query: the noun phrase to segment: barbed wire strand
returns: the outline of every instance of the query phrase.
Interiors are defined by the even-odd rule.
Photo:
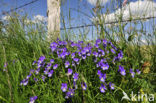
[[[26,6],[34,3],[40,0],[34,0],[30,2],[22,5],[13,9],[7,11],[0,14],[0,16],[7,14],[18,9],[22,8]],[[73,29],[83,28],[86,27],[94,26],[96,25],[92,23],[92,24],[83,25],[72,27],[64,28],[60,28],[60,30]],[[145,17],[147,18],[143,17],[145,18],[140,18],[134,19],[124,20],[120,21],[121,22],[127,22],[139,20],[146,20],[154,18],[156,18],[155,16],[151,17]],[[114,24],[119,23],[119,21],[114,21],[112,22],[108,22],[103,24],[109,25],[107,24]],[[104,25],[102,24],[95,24],[98,25]]]
[[[128,22],[140,20],[147,20],[156,18],[156,16],[152,16],[154,17],[147,17],[141,18],[131,19],[118,21],[107,22],[102,24],[98,23],[99,24],[93,24],[95,23],[90,24],[77,26],[65,28],[61,28],[60,30],[74,29],[83,28],[85,27],[89,27],[97,25],[102,25],[106,24],[104,25],[115,24],[120,22],[124,23],[122,22]]]
[[[1,16],[5,15],[9,13],[17,10],[24,7],[34,3],[40,0],[34,0],[30,2],[29,2],[15,8],[9,10],[1,13],[0,16]]]

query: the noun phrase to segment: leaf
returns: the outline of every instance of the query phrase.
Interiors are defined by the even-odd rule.
[[[2,100],[8,102],[8,101],[1,96],[0,95],[0,100]]]
[[[128,37],[128,41],[132,41],[134,39],[135,35],[133,34]]]

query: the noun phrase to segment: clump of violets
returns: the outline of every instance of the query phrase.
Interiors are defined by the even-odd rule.
[[[50,86],[54,83],[55,79],[59,80],[60,89],[65,97],[67,99],[73,97],[79,90],[83,90],[83,92],[88,92],[92,83],[96,82],[98,82],[94,84],[99,88],[98,91],[99,92],[103,93],[111,91],[116,89],[116,81],[113,76],[120,75],[125,77],[123,78],[127,78],[126,74],[127,68],[122,64],[126,61],[124,61],[124,55],[123,51],[116,47],[111,41],[107,41],[106,39],[98,39],[93,43],[86,43],[86,44],[82,41],[75,42],[71,41],[62,41],[58,39],[56,41],[51,43],[50,46],[50,50],[51,50],[48,56],[43,56],[39,57],[39,59],[34,61],[32,65],[34,69],[31,69],[28,75],[22,80],[20,84],[24,86],[36,84],[42,83]],[[35,96],[30,98],[30,103],[34,103],[35,101],[39,96]],[[135,68],[134,70],[130,69],[130,73],[132,78],[134,78],[135,74]],[[142,72],[138,69],[136,69],[136,74],[140,74]],[[86,81],[88,80],[93,80],[91,81]]]

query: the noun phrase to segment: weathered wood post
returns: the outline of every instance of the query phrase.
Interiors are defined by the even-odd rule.
[[[61,4],[60,0],[47,0],[47,9],[48,23],[48,41],[56,40],[60,35],[60,2]]]

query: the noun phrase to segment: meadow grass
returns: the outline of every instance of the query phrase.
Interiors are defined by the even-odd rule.
[[[30,69],[34,69],[37,67],[32,66],[33,60],[38,60],[40,56],[45,56],[49,59],[51,58],[50,49],[50,43],[46,41],[46,33],[43,28],[41,31],[42,26],[37,24],[31,24],[27,25],[20,19],[22,18],[13,17],[6,23],[2,23],[0,27],[0,87],[0,103],[27,103],[31,96],[39,95],[37,102],[42,103],[49,103],[53,102],[54,103],[63,102],[84,103],[82,102],[91,103],[104,102],[121,103],[122,94],[121,88],[128,94],[130,94],[132,90],[137,93],[142,90],[146,93],[154,94],[156,90],[155,77],[156,69],[155,71],[156,63],[156,45],[154,40],[149,39],[150,43],[151,44],[141,45],[138,43],[141,41],[135,42],[132,40],[127,40],[124,35],[123,31],[124,27],[120,27],[118,31],[117,29],[119,35],[115,35],[118,37],[118,40],[114,39],[113,35],[109,35],[102,31],[107,30],[101,25],[101,38],[105,38],[112,41],[112,43],[119,47],[123,51],[124,55],[124,62],[123,60],[124,65],[127,69],[132,68],[141,70],[141,75],[134,79],[129,77],[123,79],[120,75],[114,76],[109,80],[116,80],[118,87],[115,91],[108,92],[104,95],[98,91],[99,87],[95,87],[98,85],[98,77],[93,75],[94,73],[96,76],[95,68],[93,64],[91,64],[91,58],[83,64],[80,65],[81,70],[78,72],[83,73],[79,75],[83,80],[87,79],[88,87],[89,89],[85,92],[78,88],[78,93],[76,93],[74,97],[68,101],[65,98],[65,94],[63,94],[60,88],[62,83],[66,78],[64,73],[60,72],[60,74],[54,74],[53,81],[49,79],[46,83],[40,82],[37,84],[25,86],[21,86],[20,83],[29,73]],[[147,61],[151,66],[142,67]],[[68,48],[72,53],[75,49]],[[156,35],[154,31],[153,36],[156,39]],[[27,19],[25,16],[23,20]],[[60,62],[59,58],[57,62]],[[128,102],[127,100],[123,102]],[[80,84],[77,86],[80,87]]]

